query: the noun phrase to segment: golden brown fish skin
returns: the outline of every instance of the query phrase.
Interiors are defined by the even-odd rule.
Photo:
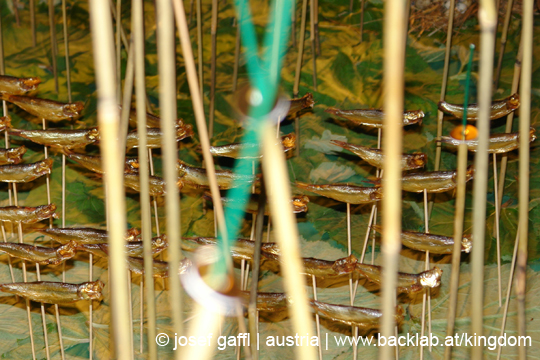
[[[411,274],[398,272],[397,283],[397,291],[400,293],[405,293],[409,294],[421,291],[425,288],[434,288],[440,286],[440,282],[442,271],[439,267],[434,267],[433,269],[422,272],[418,274]],[[355,271],[358,275],[366,277],[370,281],[380,285],[381,283],[381,276],[382,268],[379,266],[357,263]]]
[[[28,130],[12,129],[10,132],[11,135],[22,137],[40,145],[49,146],[62,147],[70,149],[84,147],[99,140],[100,136],[97,128],[91,128],[87,129],[57,129],[35,130]]]
[[[238,239],[235,243],[230,246],[231,256],[237,261],[241,260],[252,261],[254,252],[254,241],[246,239]],[[216,238],[202,237],[183,237],[182,245],[182,250],[192,252],[197,250],[200,246],[209,245],[217,246],[218,243]],[[263,254],[271,254],[280,255],[280,250],[277,243],[262,243],[261,249]],[[271,259],[268,255],[266,258]]]
[[[0,131],[6,131],[4,130],[9,129],[12,127],[11,124],[11,118],[9,115],[7,116],[0,117]]]
[[[149,128],[161,128],[161,120],[159,117],[149,113],[146,113],[146,126]],[[129,125],[134,128],[137,128],[137,113],[136,109],[131,108],[129,114]],[[177,119],[175,123],[175,127],[184,127],[187,125],[183,121],[183,119]],[[123,108],[119,105],[120,110]]]
[[[315,102],[314,102],[312,93],[307,92],[303,97],[295,99],[290,100],[290,105],[287,116],[291,116],[300,111],[307,108],[313,108]]]
[[[17,95],[1,94],[1,98],[16,105],[27,112],[39,118],[43,118],[49,121],[56,122],[64,120],[80,118],[81,112],[84,108],[84,104],[82,102],[68,103],[62,103],[51,100],[37,98]]]
[[[266,311],[271,312],[280,311],[286,309],[290,301],[285,293],[277,293],[257,292],[257,301],[256,306],[258,311]],[[244,305],[244,306],[248,307],[250,297],[250,293],[246,291],[240,291],[240,299]]]
[[[178,159],[177,168],[179,177],[183,183],[193,187],[209,188],[209,181],[207,176],[206,169],[191,166]],[[225,190],[232,188],[235,184],[239,186],[250,184],[254,181],[255,177],[251,175],[240,175],[228,170],[215,170],[218,186],[220,189]]]
[[[6,165],[0,165],[0,182],[17,183],[23,183],[27,182],[32,181],[44,175],[52,173],[51,172],[53,161],[52,157],[35,163],[28,164]]]
[[[308,210],[309,197],[305,195],[297,195],[292,198],[291,202],[293,206],[293,213],[297,214],[307,212]],[[256,214],[258,210],[258,194],[252,194],[249,199],[248,203],[246,207],[245,212],[253,214]],[[232,199],[227,197],[221,197],[222,203],[228,207],[239,207],[240,203],[236,199]],[[268,216],[270,213],[268,204],[265,204],[264,216]],[[212,200],[211,194],[206,192],[203,197],[208,200]]]
[[[402,191],[421,193],[425,190],[429,193],[440,193],[455,189],[457,185],[457,170],[453,171],[437,171],[416,173],[404,174],[402,180]],[[466,181],[468,181],[473,178],[474,169],[471,165],[467,170]]]
[[[161,141],[162,137],[162,133],[160,128],[147,128],[147,148],[154,149],[161,148],[162,144]],[[191,125],[186,125],[183,127],[177,127],[175,131],[176,131],[176,142],[180,141],[188,137],[192,137],[194,134]],[[138,148],[138,130],[133,130],[127,134],[126,146],[128,151],[129,150],[134,148]]]
[[[149,176],[149,187],[150,195],[155,196],[160,196],[166,193],[165,181],[161,178],[156,176]],[[133,172],[129,173],[124,173],[124,185],[136,191],[136,192],[140,192],[140,178],[138,172]],[[176,184],[180,191],[185,183],[179,178]]]
[[[335,115],[350,121],[356,124],[378,128],[383,128],[384,111],[377,109],[366,109],[344,110],[333,108],[329,108],[324,111],[326,112]],[[411,111],[405,111],[403,114],[403,121],[402,125],[405,126],[415,124],[420,124],[425,115],[422,110],[415,110]]]
[[[39,281],[33,282],[20,283],[0,284],[0,291],[11,293],[32,301],[54,304],[65,304],[83,300],[101,300],[104,283],[100,280],[93,282],[86,282],[79,284],[74,284],[58,282]]]
[[[132,257],[138,257],[142,258],[144,256],[143,241],[131,241],[126,243],[125,248],[126,255]],[[152,254],[156,255],[162,252],[168,247],[168,243],[164,234],[160,236],[151,239]],[[96,244],[92,246],[98,246],[106,255],[108,252],[108,244]]]
[[[108,242],[108,234],[106,230],[84,227],[78,228],[57,228],[35,229],[38,232],[49,237],[62,244],[66,244],[72,240],[80,244],[102,244]],[[127,230],[125,237],[126,241],[132,241],[140,234],[140,230],[136,228],[131,228]]]
[[[36,77],[24,78],[19,78],[11,76],[4,76],[0,76],[0,92],[15,95],[23,95],[31,91],[36,90],[38,85],[41,83],[41,79]]]
[[[489,142],[488,153],[497,154],[506,153],[513,150],[517,149],[519,146],[519,131],[514,133],[507,133],[491,134],[489,138]],[[441,142],[452,145],[457,146],[464,141],[447,136],[441,136]],[[465,140],[465,144],[466,144],[469,151],[476,152],[478,144],[478,140]],[[530,130],[529,141],[532,142],[536,140],[535,129],[531,127]]]
[[[378,168],[382,168],[384,161],[384,156],[381,149],[371,148],[363,146],[355,145],[335,140],[330,141],[335,145],[341,147],[350,151],[361,158],[369,164]],[[424,153],[414,153],[412,154],[402,154],[401,163],[401,167],[403,171],[415,169],[424,167],[428,156]]]
[[[104,174],[101,164],[101,157],[92,155],[77,153],[67,148],[62,148],[61,152],[69,158],[74,161],[91,171],[95,172],[99,174]],[[124,171],[130,173],[138,171],[139,166],[137,158],[126,158]]]
[[[453,254],[454,241],[453,237],[449,237],[435,234],[409,231],[401,231],[401,238],[403,245],[411,249],[419,251],[428,251],[432,254]],[[462,240],[462,251],[466,253],[470,252],[472,248],[472,237],[469,235],[463,235]],[[378,232],[382,234],[382,227],[378,225],[375,225],[371,227]]]
[[[308,184],[300,182],[296,182],[297,187],[341,202],[353,204],[365,204],[372,203],[381,199],[382,199],[382,193],[380,187],[362,187],[354,185],[342,184],[317,185],[313,184]]]
[[[210,153],[215,156],[227,157],[237,159],[255,159],[263,157],[260,151],[254,156],[241,156],[241,150],[248,147],[253,148],[259,145],[256,144],[238,143],[229,144],[220,146],[210,146]],[[294,133],[290,133],[281,137],[281,143],[283,147],[285,154],[296,147],[296,136]]]
[[[169,277],[169,267],[168,262],[157,260],[153,260],[153,277],[158,278],[164,278]],[[129,270],[137,274],[142,275],[144,274],[144,260],[141,258],[127,256],[127,262]],[[179,267],[178,274],[184,273],[192,264],[189,258],[184,258],[180,263]]]
[[[507,115],[511,112],[519,108],[520,104],[519,96],[517,93],[501,100],[493,101],[491,105],[490,120],[497,119]],[[463,119],[463,114],[464,108],[462,104],[451,104],[441,100],[438,104],[438,109],[445,113],[450,114],[459,119]],[[467,110],[467,121],[474,121],[478,120],[479,109],[478,104],[469,104]]]
[[[25,146],[19,146],[21,147],[6,149],[0,149],[0,165],[17,164],[21,163],[23,155],[25,154],[27,150]]]
[[[75,256],[77,243],[73,242],[53,248],[47,247],[35,246],[27,244],[15,243],[0,243],[0,251],[4,252],[14,257],[42,265],[57,265],[68,259],[70,259]]]
[[[382,314],[381,310],[353,306],[329,304],[313,300],[310,300],[310,305],[314,312],[321,317],[334,321],[342,323],[346,325],[358,327],[364,330],[378,329]],[[403,323],[404,317],[404,309],[400,306],[396,306],[395,320],[397,325],[399,326]]]
[[[26,207],[14,206],[0,207],[0,221],[20,222],[28,224],[32,224],[45,219],[52,217],[57,219],[58,215],[55,213],[56,209],[56,204],[49,204],[36,207]]]
[[[86,244],[77,244],[77,250],[86,252],[98,257],[104,258],[108,258],[108,253],[102,249],[102,246],[107,246],[107,244],[96,244],[88,243]]]

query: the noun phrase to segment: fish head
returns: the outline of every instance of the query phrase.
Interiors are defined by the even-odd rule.
[[[468,167],[466,173],[466,181],[468,181],[474,177],[475,170],[473,165],[472,165]]]
[[[37,215],[40,219],[44,219],[49,218],[49,217],[58,218],[58,216],[55,212],[57,208],[55,204],[48,204],[50,205],[46,205],[38,207],[37,211]]]
[[[0,131],[2,130],[9,129],[12,127],[11,124],[11,118],[8,114],[7,116],[0,117]]]
[[[133,159],[126,159],[125,163],[125,167],[124,172],[131,173],[136,173],[139,171],[140,165],[137,158]]]
[[[24,145],[17,148],[13,148],[7,153],[7,157],[8,157],[10,163],[17,164],[19,164],[22,160],[22,156],[26,153],[27,149]]]
[[[27,92],[31,91],[36,90],[37,86],[41,83],[41,79],[36,77],[32,77],[28,78],[25,78],[21,79],[20,85],[23,90]]]
[[[97,128],[93,128],[87,133],[86,137],[87,135],[88,140],[93,141],[98,141],[100,140],[100,136],[99,132]]]
[[[140,229],[136,228],[131,228],[126,231],[126,233],[125,240],[129,242],[130,241],[137,241],[137,239],[141,233]]]
[[[285,151],[288,151],[296,147],[296,137],[295,133],[291,133],[282,137],[282,146],[283,146]]]
[[[461,241],[462,247],[462,251],[464,251],[466,253],[470,253],[473,244],[472,243],[472,236],[468,235],[464,235],[462,238],[462,243]]]
[[[303,108],[313,108],[315,101],[314,101],[312,93],[308,93],[302,97],[302,104]]]
[[[51,172],[52,167],[53,163],[53,159],[51,158],[49,158],[39,162],[37,165],[37,173],[40,175],[50,174]]]
[[[64,114],[68,116],[73,118],[77,118],[81,116],[81,113],[84,108],[84,103],[83,103],[79,101],[78,102],[65,104],[64,107]]]
[[[162,235],[152,239],[152,250],[154,254],[161,252],[166,249],[168,248],[168,241],[166,235]]]
[[[94,282],[88,282],[82,283],[78,291],[79,296],[84,299],[96,300],[100,300],[102,297],[102,291],[105,285],[103,281],[99,280]]]
[[[309,197],[305,195],[296,195],[298,196],[294,196],[292,201],[294,213],[298,213],[307,212],[308,208],[307,205],[309,202]]]
[[[422,272],[420,275],[420,283],[423,287],[434,288],[440,286],[440,282],[442,274],[442,270],[438,267],[434,267],[433,269],[426,271]]]
[[[507,108],[511,110],[514,110],[520,107],[520,101],[519,94],[516,93],[512,95],[507,99]]]
[[[355,270],[356,264],[359,260],[352,254],[347,257],[336,260],[332,266],[332,270],[337,273],[340,274],[346,274],[350,273]]]
[[[383,196],[382,187],[373,187],[372,191],[371,189],[370,198],[371,200],[376,201],[381,200]]]
[[[178,176],[184,176],[187,172],[187,166],[181,159],[177,160],[177,166]]]
[[[530,142],[531,142],[535,141],[537,137],[536,138],[536,134],[535,136],[536,129],[531,127],[530,130]]]
[[[414,153],[412,157],[408,159],[408,166],[413,169],[414,168],[419,168],[424,167],[427,161],[427,155],[424,153]]]
[[[188,137],[193,137],[194,133],[191,125],[187,125],[183,126],[180,126],[176,128],[176,137],[177,141],[179,141]]]
[[[396,325],[400,326],[403,323],[405,315],[405,311],[402,306],[398,306],[400,305],[396,306],[395,317]]]
[[[73,240],[68,243],[64,245],[61,245],[57,250],[57,254],[61,257],[62,261],[65,260],[73,258],[75,255],[79,245],[74,241]]]
[[[183,188],[184,184],[182,180],[180,179],[178,179],[176,185],[177,185],[179,190],[181,190]]]
[[[403,124],[406,125],[417,124],[415,123],[421,124],[421,122],[425,115],[423,111],[421,110],[415,110],[413,111],[408,111],[404,113],[403,118]]]
[[[183,120],[183,119],[180,118],[176,120],[175,127],[186,127],[186,125]]]

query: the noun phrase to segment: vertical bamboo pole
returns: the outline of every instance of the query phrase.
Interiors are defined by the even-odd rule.
[[[505,19],[502,32],[500,45],[499,52],[497,67],[495,74],[494,88],[495,92],[498,88],[498,87],[502,66],[502,62],[504,55],[505,48],[507,40],[507,36],[510,22],[513,4],[513,0],[509,0],[507,3],[507,10],[505,15]]]
[[[137,124],[137,129],[139,136],[138,150],[139,162],[140,188],[141,216],[143,246],[144,250],[144,274],[141,278],[141,288],[146,281],[147,297],[146,295],[148,323],[148,337],[149,359],[157,359],[157,346],[154,340],[156,336],[156,315],[154,291],[153,266],[153,261],[151,240],[152,234],[151,211],[149,188],[149,166],[147,144],[146,103],[144,44],[144,27],[143,4],[142,0],[132,0],[133,45],[135,54],[135,64]],[[144,332],[143,327],[143,313],[141,310],[141,344]],[[141,305],[145,299],[141,290]],[[176,280],[172,275],[170,280]],[[142,345],[141,346],[141,353],[143,352]]]
[[[518,248],[517,266],[516,289],[518,304],[518,335],[523,337],[526,336],[526,323],[527,321],[525,312],[526,278],[527,259],[529,204],[529,170],[530,164],[529,133],[531,117],[531,90],[532,70],[533,48],[533,32],[534,12],[532,0],[525,0],[523,3],[523,23],[522,27],[523,55],[523,71],[521,75],[520,98],[521,103],[519,127],[520,134],[519,163],[519,236],[520,236]],[[518,348],[519,360],[525,360],[527,356],[527,349],[524,343]]]
[[[178,180],[176,167],[178,150],[175,137],[174,124],[177,115],[176,96],[176,89],[175,42],[175,34],[171,1],[165,0],[157,0],[157,9],[159,21],[158,26],[158,48],[160,88],[161,126],[163,133],[162,145],[163,165],[163,173],[166,186],[166,216],[168,220],[166,224],[167,233],[169,240],[169,268],[176,274],[182,255],[180,251],[181,245],[180,210],[179,191],[176,184]],[[178,276],[172,276],[170,280],[170,296],[173,312],[173,322],[175,331],[180,336],[183,332],[182,318],[183,300]],[[176,357],[178,360],[181,352],[176,352]]]
[[[121,78],[122,80],[121,67],[121,26],[122,28],[121,19],[121,0],[117,0],[116,5],[116,15],[114,15],[116,22],[116,29],[115,38],[116,48],[115,46],[116,54],[116,58],[117,80],[117,98],[120,102],[122,91],[122,83]],[[115,9],[114,8],[112,0],[111,1],[111,8]]]
[[[450,283],[450,294],[448,310],[446,336],[454,336],[454,327],[456,314],[458,291],[460,263],[461,259],[461,245],[463,233],[463,224],[465,208],[466,185],[467,150],[467,146],[463,141],[458,147],[457,187],[454,222],[454,245],[452,255],[452,269]],[[446,346],[444,356],[445,360],[451,360],[452,346]]]
[[[315,26],[315,0],[310,0],[310,38],[312,54],[313,76],[312,74],[313,80],[313,87],[314,91],[317,91],[317,73],[316,58],[317,54],[316,51],[316,38],[315,33],[316,35]]]
[[[197,41],[198,47],[197,45],[198,55],[198,75],[200,96],[202,100],[204,98],[203,94],[204,90],[204,84],[203,79],[204,81],[203,60],[204,62],[203,55],[203,34],[202,11],[202,0],[196,0],[197,8]]]
[[[446,45],[444,66],[443,71],[443,78],[442,82],[441,89],[440,101],[444,101],[446,93],[450,55],[450,51],[452,42],[453,24],[454,15],[455,11],[455,0],[450,0],[448,24],[447,29]],[[440,140],[442,135],[442,131],[444,114],[441,110],[438,110],[437,117],[437,127],[436,148],[436,152],[434,170],[436,171],[440,169],[441,153],[442,149]],[[429,214],[430,216],[433,206],[433,200],[431,200],[429,204]]]
[[[388,337],[393,335],[395,326],[395,310],[394,306],[398,259],[401,246],[400,236],[401,228],[401,167],[400,162],[402,147],[402,132],[401,119],[403,110],[404,66],[405,45],[403,39],[405,2],[397,0],[389,0],[385,5],[384,32],[384,90],[385,96],[384,105],[384,111],[386,115],[384,122],[383,152],[385,156],[383,186],[383,206],[382,220],[384,227],[381,250],[383,258],[382,289],[382,306],[381,335]],[[389,346],[383,346],[379,352],[379,360],[391,359],[394,350]]]
[[[315,315],[316,321],[316,326],[317,336],[319,340],[318,352],[319,356],[319,360],[323,360],[322,351],[322,345],[320,333],[320,322],[319,315],[317,314]],[[316,277],[313,274],[312,277],[313,297],[316,302],[317,300],[317,288]],[[354,329],[356,330],[359,328],[355,327]],[[357,336],[356,332],[354,336]]]
[[[320,46],[319,25],[319,5],[318,0],[313,0],[314,2],[314,9],[315,13],[314,20],[314,28],[316,47],[316,52],[317,56],[320,56],[321,52],[320,51]]]
[[[304,48],[305,34],[306,27],[307,7],[307,0],[303,0],[302,4],[301,26],[300,35],[300,39],[298,42],[298,53],[295,74],[295,79],[293,89],[293,96],[298,98],[299,89],[299,85],[302,65]],[[298,139],[298,132],[297,137]]]
[[[498,196],[497,185],[498,184],[497,177],[497,157],[496,153],[493,153],[493,167],[494,173],[493,188],[494,192],[495,212],[495,218],[494,225],[496,237],[497,266],[498,280],[498,291],[499,307],[503,306],[502,305],[502,291],[501,268],[501,257],[500,236],[499,221],[497,221],[500,217],[500,208]]]
[[[217,33],[218,11],[218,0],[212,0],[212,11],[211,34],[211,79],[210,100],[209,121],[208,128],[210,140],[213,136],[213,132],[215,111],[215,98],[216,76],[216,63],[217,41]]]
[[[48,0],[49,20],[50,33],[52,64],[54,77],[55,87],[55,91],[58,92],[58,84],[57,63],[57,59],[58,49],[57,45],[56,36],[55,19],[54,0]]]
[[[473,238],[475,242],[472,252],[472,301],[471,305],[472,321],[472,332],[479,336],[483,335],[484,265],[485,227],[486,201],[486,192],[488,176],[488,164],[489,116],[491,101],[491,96],[493,65],[493,58],[495,41],[496,19],[495,2],[491,0],[480,0],[479,18],[481,27],[480,50],[480,65],[479,78],[480,84],[478,94],[479,111],[478,126],[478,145],[475,157],[475,178],[473,186]],[[472,358],[477,359],[483,358],[483,346],[474,346],[472,350]]]
[[[291,31],[292,47],[296,47],[296,4],[297,0],[292,0],[291,17]]]
[[[109,265],[111,281],[111,312],[115,344],[116,355],[122,359],[133,359],[132,339],[129,330],[129,305],[127,299],[128,287],[126,275],[126,256],[124,252],[126,225],[125,199],[123,183],[123,165],[120,158],[117,154],[117,139],[119,131],[119,120],[116,96],[115,81],[113,33],[111,17],[108,0],[95,0],[90,2],[90,14],[97,87],[99,99],[98,108],[98,116],[101,138],[101,149],[105,176],[104,176],[109,198],[107,202],[109,222],[116,225],[109,228]]]

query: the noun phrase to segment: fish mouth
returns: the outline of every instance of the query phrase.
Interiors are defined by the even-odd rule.
[[[12,128],[11,123],[11,118],[9,115],[7,116],[0,117],[0,129],[3,130]]]
[[[408,125],[415,124],[419,124],[419,126],[422,122],[422,119],[426,116],[422,110],[415,110],[413,111],[409,111],[404,114],[404,124]]]
[[[520,107],[520,101],[519,94],[515,93],[516,94],[511,95],[508,100],[507,103],[507,108],[511,110],[514,110]]]
[[[88,134],[87,136],[89,140],[94,141],[99,141],[100,139],[100,134],[97,128],[92,128]]]
[[[440,286],[441,282],[440,283],[442,272],[441,268],[435,267],[431,270],[426,271],[420,274],[420,284],[425,287],[434,288]]]
[[[79,117],[81,116],[81,112],[84,108],[84,104],[81,102],[77,102],[68,104],[64,107],[64,113],[68,116],[75,118]]]
[[[26,78],[21,81],[21,86],[26,92],[35,90],[42,80],[39,78]]]
[[[303,102],[303,104],[305,108],[309,107],[313,108],[315,101],[314,101],[312,93],[308,93],[303,97],[305,98]]]
[[[53,159],[51,157],[40,162],[38,166],[38,174],[41,175],[50,174],[53,163]]]
[[[466,253],[470,253],[470,252],[472,248],[472,244],[473,246],[471,239],[468,237],[463,236],[462,241],[462,251],[464,251]]]
[[[286,151],[287,150],[294,148],[296,144],[296,136],[293,132],[289,134],[282,137],[282,144]]]
[[[193,137],[194,135],[194,133],[191,125],[186,125],[182,127],[178,127],[176,133],[176,137],[177,141],[183,140],[184,139],[188,137]]]
[[[95,282],[90,282],[86,283],[86,286],[80,291],[87,296],[85,297],[92,300],[100,300],[102,297],[102,291],[105,285],[101,280],[99,280]]]

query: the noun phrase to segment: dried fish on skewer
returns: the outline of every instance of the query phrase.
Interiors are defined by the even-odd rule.
[[[60,304],[71,303],[83,300],[101,300],[102,296],[102,291],[105,284],[100,280],[93,282],[86,282],[79,284],[74,284],[58,282],[41,281],[21,283],[0,284],[0,291],[14,294],[29,300],[43,303]]]
[[[24,96],[5,94],[1,94],[0,99],[10,102],[16,105],[27,112],[39,118],[54,122],[71,119],[79,118],[84,107],[83,102],[67,103],[61,103],[56,101],[37,98]]]
[[[366,109],[344,110],[333,108],[329,108],[324,111],[331,114],[332,114],[353,122],[353,123],[366,126],[378,128],[382,128],[385,115],[382,110],[374,109]],[[405,111],[403,115],[403,126],[415,124],[420,124],[425,115],[422,110],[415,110],[411,111]]]
[[[491,134],[489,138],[488,153],[497,154],[505,153],[517,149],[519,146],[519,131],[514,133],[507,133]],[[452,145],[457,146],[464,140],[459,140],[452,137],[446,136],[441,136],[441,142]],[[466,140],[464,141],[469,151],[476,152],[478,144],[478,140]],[[530,142],[536,140],[535,129],[531,127],[530,130]]]
[[[99,140],[99,132],[97,128],[90,128],[88,129],[57,129],[35,130],[26,130],[14,129],[10,130],[10,135],[13,135],[25,138],[35,143],[46,146],[51,146],[62,147],[70,149],[80,147],[84,147]]]
[[[452,171],[437,171],[427,172],[411,173],[403,175],[402,180],[402,187],[403,191],[421,193],[425,190],[429,193],[437,193],[444,192],[455,189],[457,185],[457,170]],[[466,181],[468,181],[473,178],[474,168],[471,166],[467,168]]]
[[[258,147],[258,144],[242,143],[235,143],[219,146],[210,146],[210,153],[215,156],[219,156],[232,158],[239,159],[239,158],[246,159],[253,159],[260,158],[263,156],[259,153],[251,157],[243,156],[241,157],[242,150],[249,147],[253,148]],[[284,152],[287,152],[295,148],[296,144],[296,135],[293,133],[282,136],[281,143],[284,149]]]
[[[69,149],[63,147],[62,152],[72,160],[83,166],[91,171],[95,172],[99,174],[103,174],[104,172],[102,168],[101,157],[73,152]],[[136,158],[126,158],[124,172],[130,173],[137,172],[139,168],[138,159]]]
[[[77,244],[73,241],[72,241],[67,244],[61,245],[57,247],[53,248],[29,245],[30,244],[12,243],[0,243],[0,251],[4,252],[10,255],[10,256],[18,258],[42,265],[57,265],[68,259],[70,259],[75,256]]]
[[[362,187],[354,185],[342,184],[317,185],[313,184],[308,184],[300,182],[296,182],[297,187],[338,201],[353,204],[368,204],[380,200],[382,197],[382,190],[378,187]]]
[[[56,204],[49,204],[36,207],[28,207],[14,206],[0,207],[0,221],[20,222],[28,224],[32,224],[51,217],[58,219],[58,215],[55,213],[56,209]]]
[[[108,243],[108,232],[105,230],[93,228],[83,228],[56,228],[36,229],[35,231],[39,232],[54,239],[56,241],[62,244],[66,244],[72,240],[79,244],[104,244]],[[135,228],[132,228],[127,230],[125,237],[126,241],[133,241],[141,233],[139,229]]]
[[[305,195],[295,195],[291,200],[293,207],[293,213],[300,213],[307,212],[308,208],[309,198]],[[252,194],[249,199],[245,209],[246,213],[256,214],[258,206],[258,194]],[[222,197],[221,200],[223,204],[230,208],[234,208],[242,206],[238,200],[228,197]],[[206,193],[202,196],[207,200],[212,200],[211,193]],[[268,204],[265,207],[264,215],[268,216],[270,214]]]
[[[202,187],[209,188],[209,181],[207,175],[206,169],[191,166],[186,164],[180,160],[178,160],[177,167],[179,177],[184,184],[196,187]],[[225,190],[232,188],[234,185],[241,186],[253,183],[256,177],[251,175],[244,175],[236,174],[228,170],[215,170],[217,182],[219,188]]]
[[[0,92],[15,95],[23,95],[31,91],[37,90],[38,85],[42,82],[40,78],[33,77],[27,78],[19,78],[11,76],[2,75],[0,78]]]
[[[519,95],[516,93],[504,99],[495,101],[492,102],[490,113],[490,120],[501,118],[516,110],[520,105]],[[464,107],[460,104],[451,104],[441,100],[438,104],[438,108],[443,112],[450,114],[459,119],[463,118]],[[469,104],[467,108],[467,121],[477,121],[479,113],[479,108],[478,104]]]
[[[147,128],[147,148],[152,149],[156,149],[161,148],[162,144],[162,132],[160,128]],[[180,141],[188,137],[192,137],[194,134],[191,125],[184,125],[186,126],[176,128],[176,142]],[[133,130],[127,134],[126,145],[127,150],[138,148],[139,139],[138,138],[138,130]]]
[[[50,174],[52,169],[53,159],[49,158],[35,163],[28,164],[6,165],[0,166],[0,182],[17,183],[23,183],[27,182],[32,181],[46,174]]]
[[[164,179],[156,176],[149,176],[149,190],[151,196],[160,196],[165,194],[166,192],[165,182]],[[124,173],[124,185],[140,193],[140,178],[138,172],[133,172],[131,173]],[[179,178],[176,184],[180,190],[185,183]]]

